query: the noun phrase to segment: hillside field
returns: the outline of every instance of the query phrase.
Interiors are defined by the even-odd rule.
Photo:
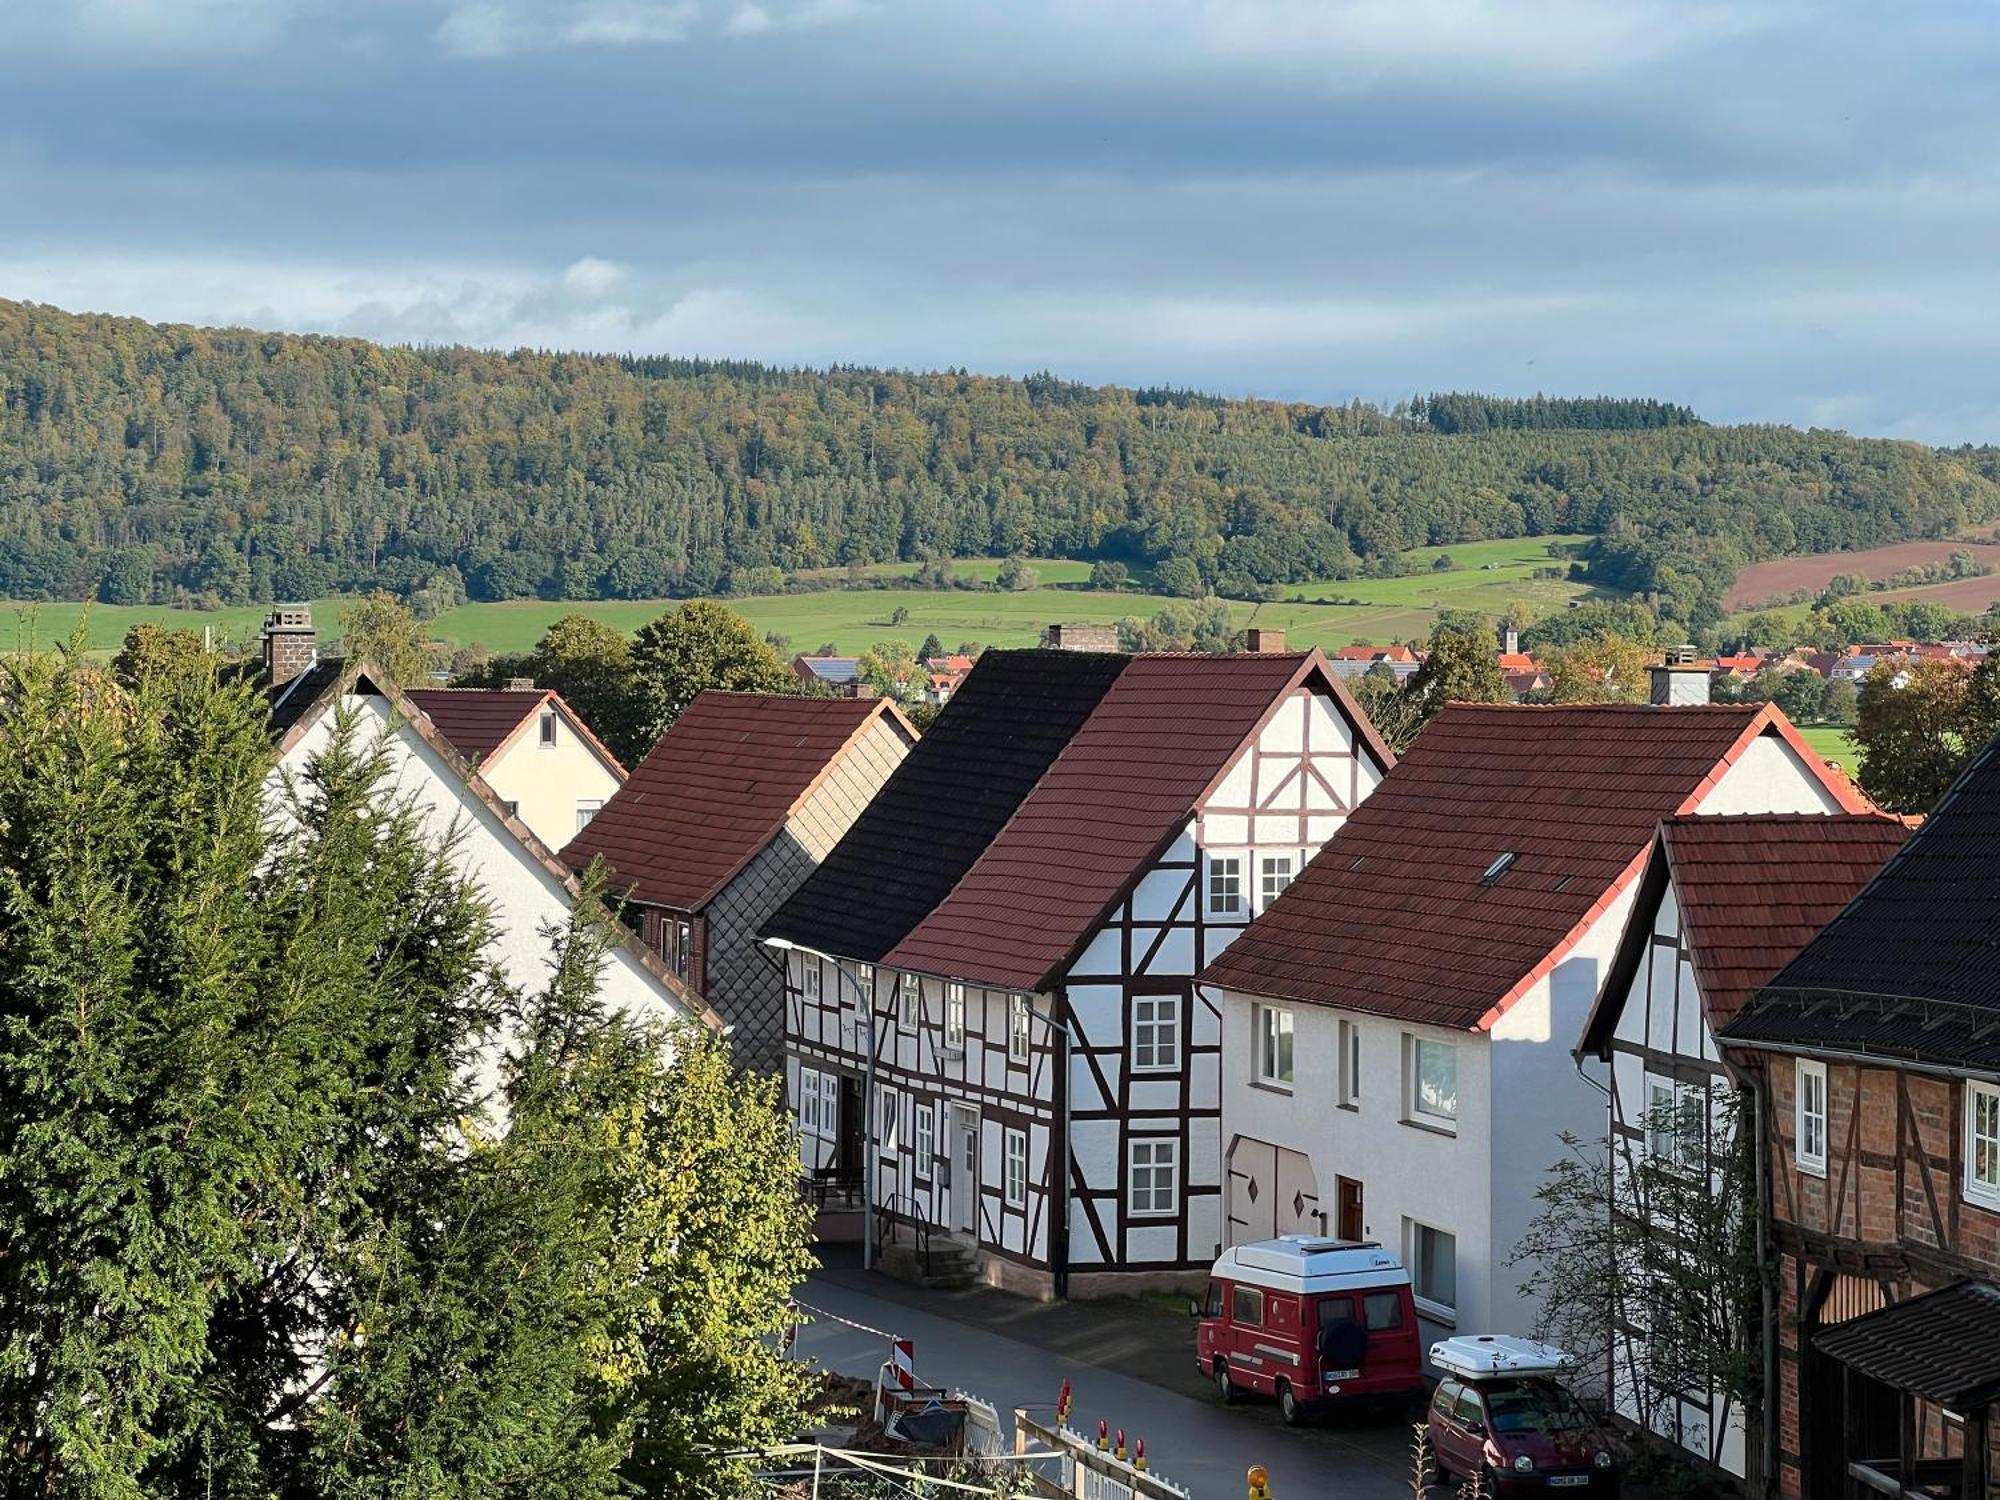
[[[850,655],[889,638],[916,644],[932,631],[950,648],[964,641],[1003,646],[1033,645],[1045,624],[1056,621],[1112,622],[1130,616],[1147,617],[1170,602],[1157,594],[1100,592],[1078,587],[1089,575],[1089,564],[1067,560],[1031,560],[1038,586],[1008,594],[969,590],[856,589],[727,598],[723,601],[759,628],[788,637],[788,651],[805,652],[827,643]],[[1469,543],[1414,551],[1406,555],[1424,566],[1448,556],[1450,569],[1387,579],[1330,580],[1287,586],[1308,603],[1229,603],[1235,621],[1284,628],[1293,644],[1332,648],[1358,642],[1381,644],[1425,635],[1440,609],[1459,608],[1497,616],[1518,602],[1535,615],[1556,610],[1589,591],[1580,583],[1531,578],[1535,569],[1553,566],[1548,547],[1581,539],[1567,536]],[[43,646],[64,641],[82,623],[88,650],[114,650],[132,625],[144,621],[195,629],[213,627],[222,640],[253,642],[268,606],[239,606],[204,612],[157,606],[16,604],[17,626],[0,644],[10,648],[30,637]],[[498,653],[525,651],[562,614],[581,613],[630,631],[676,605],[673,600],[575,602],[525,600],[464,605],[440,615],[432,628],[441,639]],[[315,619],[326,639],[337,638],[340,598],[313,600]],[[1000,563],[980,559],[953,565],[963,577],[990,578]],[[910,576],[915,564],[895,564],[870,571],[889,576]],[[892,626],[889,615],[900,607],[910,611],[906,622]]]
[[[1874,581],[1885,580],[1903,569],[1947,562],[1953,553],[1966,550],[1997,570],[1994,575],[1884,594],[1879,597],[1907,601],[1921,598],[1976,612],[2000,596],[2000,544],[1965,540],[1910,541],[1861,551],[1838,551],[1760,562],[1741,570],[1723,602],[1725,609],[1734,612],[1750,610],[1761,600],[1777,598],[1802,589],[1819,592],[1838,575],[1859,573]],[[1949,588],[1959,591],[1952,596],[1939,596],[1938,588]]]

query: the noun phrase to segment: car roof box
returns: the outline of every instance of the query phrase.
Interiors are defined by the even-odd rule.
[[[1214,1275],[1277,1288],[1307,1292],[1403,1285],[1409,1277],[1397,1258],[1374,1241],[1351,1241],[1311,1235],[1290,1235],[1230,1247],[1215,1264]]]
[[[1430,1352],[1430,1362],[1447,1373],[1468,1379],[1556,1373],[1569,1369],[1575,1361],[1567,1352],[1555,1346],[1520,1337],[1501,1335],[1457,1336],[1433,1343]]]

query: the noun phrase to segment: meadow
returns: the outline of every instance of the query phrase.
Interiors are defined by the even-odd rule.
[[[1824,759],[1835,762],[1851,775],[1858,771],[1859,755],[1851,734],[1847,729],[1834,726],[1799,726],[1799,732],[1809,746]]]
[[[856,589],[735,597],[723,601],[763,632],[784,636],[789,652],[808,652],[828,644],[849,655],[891,638],[915,645],[932,632],[945,644],[1031,645],[1050,621],[1102,622],[1152,615],[1170,601],[1142,590],[1145,578],[1123,593],[1089,590],[1087,562],[1035,558],[1036,587],[1005,593],[970,590]],[[1388,579],[1326,580],[1285,586],[1286,602],[1228,604],[1234,622],[1285,629],[1291,644],[1326,648],[1424,638],[1441,609],[1466,609],[1495,617],[1518,604],[1533,616],[1559,609],[1590,591],[1580,583],[1531,577],[1554,564],[1548,547],[1581,538],[1541,537],[1417,549],[1405,555],[1427,569],[1444,557],[1447,568]],[[203,612],[155,606],[17,604],[17,641],[65,642],[81,626],[87,650],[113,651],[131,626],[142,621],[215,632],[218,639],[241,643],[255,640],[267,606],[238,606]],[[433,623],[433,634],[455,645],[503,653],[528,651],[553,620],[570,613],[587,615],[629,632],[675,605],[672,601],[519,601],[468,604],[443,613]],[[326,639],[336,639],[342,599],[313,600],[315,619]],[[967,578],[991,579],[1000,561],[979,558],[955,564],[954,571]],[[909,577],[916,564],[890,564],[869,571],[883,577]],[[900,623],[890,618],[899,608],[908,612]]]

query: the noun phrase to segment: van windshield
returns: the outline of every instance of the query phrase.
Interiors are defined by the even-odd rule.
[[[1359,1299],[1361,1306],[1360,1319],[1370,1331],[1394,1330],[1403,1326],[1402,1296],[1396,1291],[1362,1293]],[[1322,1332],[1337,1323],[1356,1320],[1355,1298],[1344,1295],[1323,1297],[1319,1303],[1319,1326]]]

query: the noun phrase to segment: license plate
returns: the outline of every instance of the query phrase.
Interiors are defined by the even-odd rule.
[[[1359,1369],[1345,1369],[1325,1372],[1323,1378],[1328,1381],[1341,1381],[1358,1379],[1360,1374]]]
[[[1548,1482],[1551,1488],[1586,1487],[1590,1481],[1590,1475],[1556,1475],[1550,1477]]]

